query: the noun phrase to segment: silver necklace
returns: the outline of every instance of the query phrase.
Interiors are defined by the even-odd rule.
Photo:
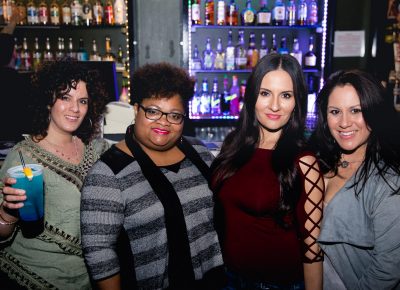
[[[58,155],[70,161],[71,160],[73,159],[78,160],[78,151],[77,147],[76,140],[75,136],[72,137],[75,151],[75,156],[72,157],[66,154],[61,150],[56,149],[58,148],[62,148],[63,150],[63,146],[61,146],[51,142],[45,138],[44,140],[50,145],[52,146],[52,147]]]
[[[343,160],[339,162],[338,166],[343,167],[341,168],[346,168],[351,164],[349,163],[354,163],[363,162],[363,160],[359,161],[349,161]]]

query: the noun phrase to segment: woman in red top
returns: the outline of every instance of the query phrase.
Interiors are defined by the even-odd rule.
[[[324,185],[316,159],[310,152],[302,152],[307,92],[302,70],[296,59],[288,55],[270,54],[261,59],[249,77],[242,110],[237,128],[225,139],[219,155],[212,164],[213,176],[212,186],[217,197],[216,220],[228,273],[229,289],[322,289],[322,255],[316,241],[320,231],[319,227],[322,216],[322,204]]]

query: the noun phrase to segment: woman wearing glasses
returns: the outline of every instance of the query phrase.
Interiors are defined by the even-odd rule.
[[[199,144],[193,144],[182,136],[187,101],[193,94],[194,82],[183,69],[164,63],[147,65],[134,72],[132,79],[135,116],[135,124],[128,127],[125,139],[109,149],[92,168],[83,187],[81,208],[82,240],[84,255],[91,275],[100,289],[138,288],[143,289],[216,289],[216,278],[222,271],[222,258],[216,233],[213,227],[213,205],[212,194],[208,187],[209,167],[213,157],[206,148]]]

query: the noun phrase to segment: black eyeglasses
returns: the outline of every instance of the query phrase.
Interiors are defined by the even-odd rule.
[[[145,116],[147,119],[155,121],[160,119],[163,115],[165,115],[168,122],[172,124],[181,124],[186,116],[184,114],[172,112],[168,113],[163,112],[160,110],[152,108],[146,108],[143,106],[139,104],[139,107],[142,108],[145,113]]]

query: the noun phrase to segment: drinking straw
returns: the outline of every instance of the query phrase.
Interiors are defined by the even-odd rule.
[[[33,178],[33,174],[31,168],[27,167],[26,167],[22,154],[20,150],[18,150],[18,151],[20,158],[23,169],[23,171],[26,177],[30,180],[34,179]]]

